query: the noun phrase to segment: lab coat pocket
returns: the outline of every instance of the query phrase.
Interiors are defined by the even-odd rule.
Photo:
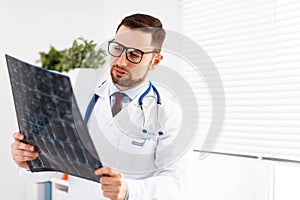
[[[118,168],[123,171],[132,172],[136,173],[150,171],[154,169],[155,151],[156,153],[157,140],[145,140],[141,138],[135,138],[127,136],[124,136],[120,138],[119,145],[119,149],[116,161],[117,165]]]
[[[154,154],[156,149],[157,142],[157,138],[150,138],[152,139],[146,138],[136,138],[128,136],[124,136],[120,138],[120,146],[119,146],[121,150],[131,154]]]

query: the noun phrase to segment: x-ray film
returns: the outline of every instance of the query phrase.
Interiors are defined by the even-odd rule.
[[[79,111],[73,92],[70,80],[67,76],[28,64],[12,57],[6,55],[7,64],[9,73],[19,129],[25,136],[24,142],[35,146],[35,150],[41,153],[37,159],[28,162],[31,172],[48,171],[58,171],[93,181],[98,182],[100,177],[95,175],[94,171],[102,165],[86,126]]]

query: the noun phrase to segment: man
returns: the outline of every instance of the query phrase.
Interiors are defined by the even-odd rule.
[[[160,21],[152,16],[141,14],[134,14],[123,19],[117,29],[115,38],[108,43],[108,51],[111,56],[110,65],[110,79],[103,83],[95,92],[98,99],[92,111],[95,118],[91,118],[88,122],[89,131],[94,135],[93,139],[95,146],[101,148],[98,152],[104,167],[95,170],[95,175],[103,175],[97,183],[73,176],[69,176],[69,199],[102,199],[121,200],[128,199],[132,200],[139,199],[180,199],[179,194],[183,191],[186,184],[187,163],[181,160],[171,164],[167,163],[170,156],[160,154],[175,138],[180,126],[180,114],[178,106],[164,95],[161,98],[157,90],[147,79],[147,74],[157,66],[163,58],[160,52],[165,36],[165,32]],[[14,141],[11,146],[13,159],[19,167],[20,173],[38,182],[47,181],[54,177],[60,177],[61,173],[56,172],[30,173],[26,161],[35,160],[39,155],[34,150],[33,146],[20,142],[25,136],[21,133],[14,133]],[[160,116],[159,128],[152,130],[154,137],[142,138],[131,137],[131,132],[126,130],[126,126],[120,124],[125,113],[131,113],[127,119],[137,125],[143,126],[143,132],[150,134],[150,129],[159,122],[146,122],[152,119],[157,106],[162,106],[164,116]],[[103,135],[101,135],[93,128],[95,124],[99,126]]]

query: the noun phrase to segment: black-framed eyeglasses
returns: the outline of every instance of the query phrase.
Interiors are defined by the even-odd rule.
[[[120,57],[126,49],[126,59],[130,62],[136,64],[140,63],[142,61],[143,57],[144,54],[157,53],[158,55],[158,52],[156,51],[145,52],[135,48],[129,47],[127,47],[113,40],[112,40],[108,42],[108,51],[111,56],[116,57]]]

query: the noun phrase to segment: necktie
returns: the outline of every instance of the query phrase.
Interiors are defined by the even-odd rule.
[[[120,92],[116,92],[113,94],[115,98],[115,102],[112,108],[112,116],[114,117],[121,109],[121,103],[122,99],[126,94]]]

